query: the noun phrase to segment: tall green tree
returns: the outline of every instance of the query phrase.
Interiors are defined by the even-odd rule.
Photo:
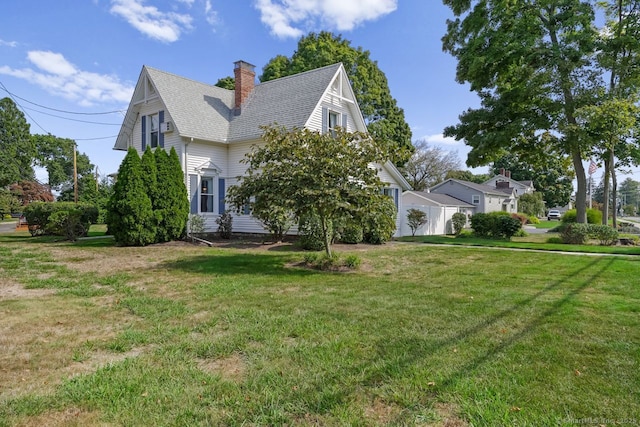
[[[622,199],[623,205],[629,205],[633,206],[637,208],[640,207],[640,182],[634,180],[630,178],[626,178],[621,184],[619,188],[619,192]]]
[[[273,58],[263,69],[263,73],[259,78],[263,82],[337,63],[342,62],[351,83],[369,131],[376,141],[399,149],[392,154],[397,164],[401,165],[407,160],[412,150],[410,126],[406,123],[403,110],[397,106],[397,102],[391,95],[387,79],[385,75],[370,57],[370,52],[359,47],[351,47],[351,42],[329,32],[311,33],[301,38],[298,43],[297,49],[290,58],[280,55]]]
[[[35,148],[33,142],[30,137],[30,127],[25,118],[23,113],[19,110],[14,102],[10,98],[6,97],[0,100],[0,187],[5,187],[15,182],[34,179],[33,160],[35,156]]]
[[[156,149],[154,153],[157,171],[157,188],[154,205],[154,211],[159,219],[157,241],[164,242],[179,239],[184,235],[189,214],[189,201],[179,158],[173,146],[169,153],[162,149]]]
[[[360,133],[348,133],[340,129],[335,136],[313,132],[307,129],[289,131],[279,127],[266,127],[262,138],[267,143],[248,153],[244,160],[248,167],[247,171],[236,186],[230,188],[227,198],[236,210],[241,210],[249,200],[258,200],[265,194],[270,203],[294,214],[297,219],[316,215],[319,219],[325,252],[331,256],[331,224],[340,218],[349,218],[364,223],[373,213],[381,210],[386,197],[381,193],[382,183],[375,169],[368,166],[373,163],[383,164],[389,154],[368,136]],[[256,204],[251,203],[252,210]]]
[[[475,174],[468,170],[453,170],[446,173],[445,179],[454,179],[466,181],[481,184],[487,181],[491,176],[488,174]]]
[[[495,174],[499,174],[501,169],[510,170],[511,178],[517,181],[532,181],[537,192],[541,193],[547,208],[562,206],[569,204],[573,188],[573,179],[574,175],[570,159],[565,155],[545,155],[534,158],[530,156],[519,156],[515,154],[506,154],[492,163],[491,171]]]
[[[73,186],[74,169],[74,162],[73,157],[76,144],[74,140],[66,138],[60,138],[50,134],[45,135],[35,134],[32,139],[36,149],[35,161],[38,166],[45,168],[48,174],[48,184],[52,189],[59,190],[71,187]],[[86,175],[92,175],[95,167],[90,161],[89,157],[83,153],[76,153],[76,171],[79,179]]]
[[[605,168],[605,199],[610,187],[613,193],[612,199],[617,200],[617,168],[640,164],[640,144],[637,133],[640,116],[637,105],[640,95],[640,3],[636,0],[610,0],[596,3],[604,10],[606,18],[604,29],[599,32],[599,51],[597,57],[598,65],[609,78],[608,85],[601,90],[601,101],[584,112],[589,133],[600,146],[595,155],[601,158]],[[608,204],[604,204],[602,224],[608,224]],[[617,227],[617,212],[614,208],[612,214],[614,227]],[[611,178],[611,188],[607,183]]]
[[[119,168],[117,181],[114,186],[114,192],[110,200],[107,218],[108,231],[114,236],[117,243],[124,246],[144,246],[154,242],[156,238],[156,224],[151,201],[144,183],[141,160],[135,148],[130,147]]]
[[[592,147],[579,133],[576,112],[581,107],[593,103],[593,86],[601,82],[601,76],[594,67],[597,33],[594,23],[595,15],[592,3],[579,0],[531,0],[524,2],[505,0],[444,0],[456,18],[447,22],[447,32],[443,39],[443,48],[457,59],[456,81],[468,84],[480,96],[481,106],[461,113],[459,124],[445,128],[445,135],[464,140],[472,148],[467,161],[468,166],[486,165],[500,157],[506,150],[513,153],[541,152],[541,147],[553,146],[558,153],[566,154],[571,158],[577,182],[576,205],[578,222],[586,223],[586,205],[587,183],[583,162]]]

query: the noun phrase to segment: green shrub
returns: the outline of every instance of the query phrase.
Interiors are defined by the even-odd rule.
[[[539,218],[535,216],[531,215],[529,217],[528,215],[527,222],[529,224],[539,224],[540,222]]]
[[[381,197],[365,216],[364,221],[364,235],[363,241],[372,244],[382,244],[391,239],[396,229],[396,225],[395,221],[397,212],[393,199],[389,197]]]
[[[494,228],[495,217],[490,216],[489,214],[481,213],[477,213],[471,216],[471,226],[474,232],[477,237],[490,237]]]
[[[70,216],[74,217],[73,222],[78,222],[79,226],[75,230],[76,234],[73,240],[78,237],[83,237],[87,235],[90,225],[96,223],[100,212],[96,206],[87,204],[76,204],[72,202],[33,202],[24,208],[24,214],[28,224],[40,229],[41,232],[68,237],[63,228],[59,228],[56,224],[60,225],[63,221],[65,217]],[[55,217],[53,223],[49,224],[54,213]],[[68,215],[64,213],[73,213]]]
[[[316,263],[318,261],[319,255],[317,252],[308,252],[310,253],[305,253],[303,257],[304,263],[308,265],[312,265]]]
[[[505,239],[509,240],[517,233],[522,229],[522,223],[519,219],[508,216],[497,216],[495,223],[495,228],[493,231],[493,237],[505,238]]]
[[[569,223],[563,230],[560,234],[563,243],[568,244],[585,244],[590,234],[590,228],[588,224],[574,223]]]
[[[363,241],[364,235],[364,231],[362,225],[350,220],[344,222],[346,223],[339,228],[339,239],[342,243],[351,244],[357,244]]]
[[[546,239],[546,243],[555,244],[562,244],[564,243],[561,237],[550,237]]]
[[[218,230],[219,236],[223,239],[231,239],[232,233],[232,224],[233,218],[230,213],[226,212],[216,218],[216,222],[218,225]]]
[[[344,264],[345,266],[352,269],[356,269],[360,266],[362,261],[361,260],[357,255],[348,255],[345,257]]]
[[[275,204],[268,204],[266,197],[258,197],[253,205],[252,215],[261,222],[263,226],[270,234],[275,242],[281,242],[290,229],[295,224],[294,217],[291,211]]]
[[[60,210],[52,213],[49,217],[48,223],[45,227],[45,233],[65,237],[67,240],[74,241],[79,237],[87,235],[89,226],[82,223],[82,217],[83,213],[81,209],[73,208],[74,209]]]
[[[415,233],[420,227],[428,222],[427,214],[421,210],[412,208],[407,211],[407,222],[411,230],[413,236],[415,236]]]
[[[324,238],[319,216],[315,214],[311,214],[300,218],[298,231],[299,235],[299,243],[302,248],[308,250],[314,250],[316,251],[324,249]],[[328,227],[330,236],[333,234],[332,229],[333,231],[332,223],[329,221]]]
[[[595,209],[587,209],[586,213],[587,217],[587,224],[600,224],[602,221],[602,211]],[[574,209],[565,212],[560,220],[564,223],[576,223],[577,219],[577,211]]]
[[[613,245],[617,243],[619,238],[619,234],[617,230],[607,225],[599,224],[590,224],[589,228],[590,232],[590,237],[599,240],[600,244],[604,246],[609,246]]]
[[[452,214],[452,222],[454,234],[457,236],[459,236],[463,230],[466,223],[467,218],[465,214],[460,212],[459,212]]]

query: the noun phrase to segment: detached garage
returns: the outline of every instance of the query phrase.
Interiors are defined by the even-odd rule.
[[[411,236],[411,230],[407,222],[407,212],[411,209],[417,209],[426,213],[428,222],[419,228],[416,232],[416,236],[421,235],[444,235],[453,233],[452,218],[453,214],[460,212],[468,216],[475,212],[475,206],[445,194],[440,194],[415,191],[407,191],[402,194],[402,210],[399,212],[401,225],[401,236]]]

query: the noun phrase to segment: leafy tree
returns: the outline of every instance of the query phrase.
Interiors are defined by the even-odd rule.
[[[280,55],[272,59],[264,68],[260,80],[264,82],[337,63],[342,62],[352,85],[362,113],[367,124],[369,132],[378,143],[388,144],[390,148],[398,148],[401,150],[390,150],[398,166],[406,162],[411,150],[411,130],[405,119],[403,110],[397,106],[397,102],[391,95],[386,76],[379,68],[376,62],[370,59],[370,51],[352,47],[351,42],[329,32],[311,33],[310,34],[301,38],[298,43],[297,49],[290,58]]]
[[[612,183],[613,200],[617,200],[617,182],[616,169],[633,164],[637,165],[640,161],[640,145],[638,139],[638,133],[640,120],[637,104],[639,99],[640,81],[638,70],[640,66],[640,3],[636,0],[611,0],[596,3],[604,10],[606,18],[605,27],[599,33],[597,63],[601,70],[609,76],[608,86],[600,90],[599,94],[602,101],[585,112],[587,128],[594,140],[601,143],[599,156],[603,161],[605,168],[604,198],[608,199],[608,180],[610,176]],[[604,204],[603,224],[608,224],[608,204]],[[617,211],[613,209],[613,226],[617,227]]]
[[[594,69],[595,43],[597,36],[593,3],[580,0],[532,0],[525,3],[496,0],[443,0],[454,12],[455,19],[447,22],[448,29],[443,39],[443,49],[458,59],[456,80],[461,83],[467,82],[480,97],[481,107],[467,110],[461,114],[459,124],[445,128],[445,135],[464,140],[471,148],[467,161],[468,166],[480,166],[494,161],[508,151],[516,154],[539,152],[550,146],[555,148],[552,153],[566,154],[571,158],[577,181],[576,204],[579,222],[586,222],[586,177],[582,161],[591,149],[590,143],[580,136],[576,112],[579,108],[594,103],[593,86],[601,81],[601,75]]]
[[[235,89],[235,79],[232,77],[228,76],[218,80],[215,84],[215,86],[220,87],[224,89],[233,90]]]
[[[519,197],[518,201],[519,211],[528,215],[533,216],[540,216],[544,215],[545,209],[545,204],[543,200],[543,194],[537,191],[533,193],[526,193]],[[548,205],[552,207],[557,205]]]
[[[98,196],[98,185],[94,174],[91,173],[78,177],[78,201],[88,203],[97,204]],[[70,202],[75,200],[75,192],[73,186],[66,186],[66,188],[60,192],[60,195],[55,199],[58,201],[66,201]]]
[[[405,165],[400,169],[403,174],[413,189],[417,191],[423,191],[445,180],[447,174],[460,168],[460,161],[456,152],[446,152],[440,148],[429,146],[428,142],[424,140],[419,140],[414,145],[415,150]]]
[[[623,204],[627,206],[632,206],[637,209],[640,205],[640,182],[634,180],[630,178],[628,178],[621,183],[620,187],[619,192],[623,200]]]
[[[3,219],[5,216],[18,211],[21,205],[19,200],[14,193],[9,190],[4,188],[0,188],[0,219]]]
[[[74,169],[73,153],[76,148],[76,141],[66,138],[60,138],[50,134],[44,135],[35,134],[31,136],[37,152],[35,158],[37,165],[46,169],[48,174],[48,184],[53,189],[59,190],[65,187],[72,187],[73,183]],[[90,161],[87,155],[83,153],[77,153],[76,158],[76,166],[77,174],[79,179],[84,176],[93,173],[94,166]]]
[[[412,232],[412,236],[415,236],[415,232],[424,224],[428,223],[428,218],[426,213],[418,209],[412,209],[407,210],[407,222]]]
[[[474,174],[468,170],[452,170],[447,172],[445,176],[445,180],[450,179],[454,179],[466,181],[480,184],[486,182],[491,176],[487,174]]]
[[[114,192],[110,200],[107,218],[108,229],[118,243],[125,246],[144,246],[154,242],[156,238],[156,225],[151,200],[144,184],[141,160],[135,148],[130,147],[118,170],[118,178],[114,187]]]
[[[52,202],[54,198],[49,187],[42,184],[36,181],[21,181],[11,185],[10,188],[11,193],[17,198],[21,206],[26,206],[33,202]]]
[[[34,173],[32,165],[35,154],[35,148],[33,142],[30,137],[30,128],[23,114],[10,98],[6,97],[0,100],[0,166],[0,188],[5,187],[15,182],[34,179]]]
[[[573,189],[573,178],[574,174],[571,165],[571,160],[565,155],[536,155],[534,153],[520,155],[514,154],[506,154],[494,161],[491,169],[493,174],[497,174],[503,169],[510,171],[512,180],[521,181],[532,181],[536,190],[541,193],[544,201],[548,207],[568,205]]]
[[[316,214],[319,219],[326,255],[331,256],[332,222],[344,217],[364,220],[371,213],[380,211],[379,201],[388,197],[381,194],[382,183],[375,169],[368,167],[373,163],[385,163],[388,153],[367,135],[359,133],[348,133],[340,128],[335,136],[313,132],[307,129],[296,129],[289,131],[284,128],[272,126],[264,128],[263,140],[267,143],[247,154],[243,162],[248,165],[248,169],[237,185],[229,189],[228,199],[238,212],[251,198],[269,197],[270,202],[286,211],[292,212],[297,219]]]
[[[173,146],[168,155],[165,150],[159,149],[155,149],[155,158],[157,170],[157,177],[158,189],[154,209],[157,213],[156,216],[161,220],[158,224],[159,241],[168,241],[180,239],[185,234],[187,222],[189,218],[189,202],[180,160]]]

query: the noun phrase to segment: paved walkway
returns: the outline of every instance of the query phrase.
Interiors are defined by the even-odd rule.
[[[14,232],[16,228],[16,222],[3,222],[1,223],[0,224],[0,233],[7,233]]]

